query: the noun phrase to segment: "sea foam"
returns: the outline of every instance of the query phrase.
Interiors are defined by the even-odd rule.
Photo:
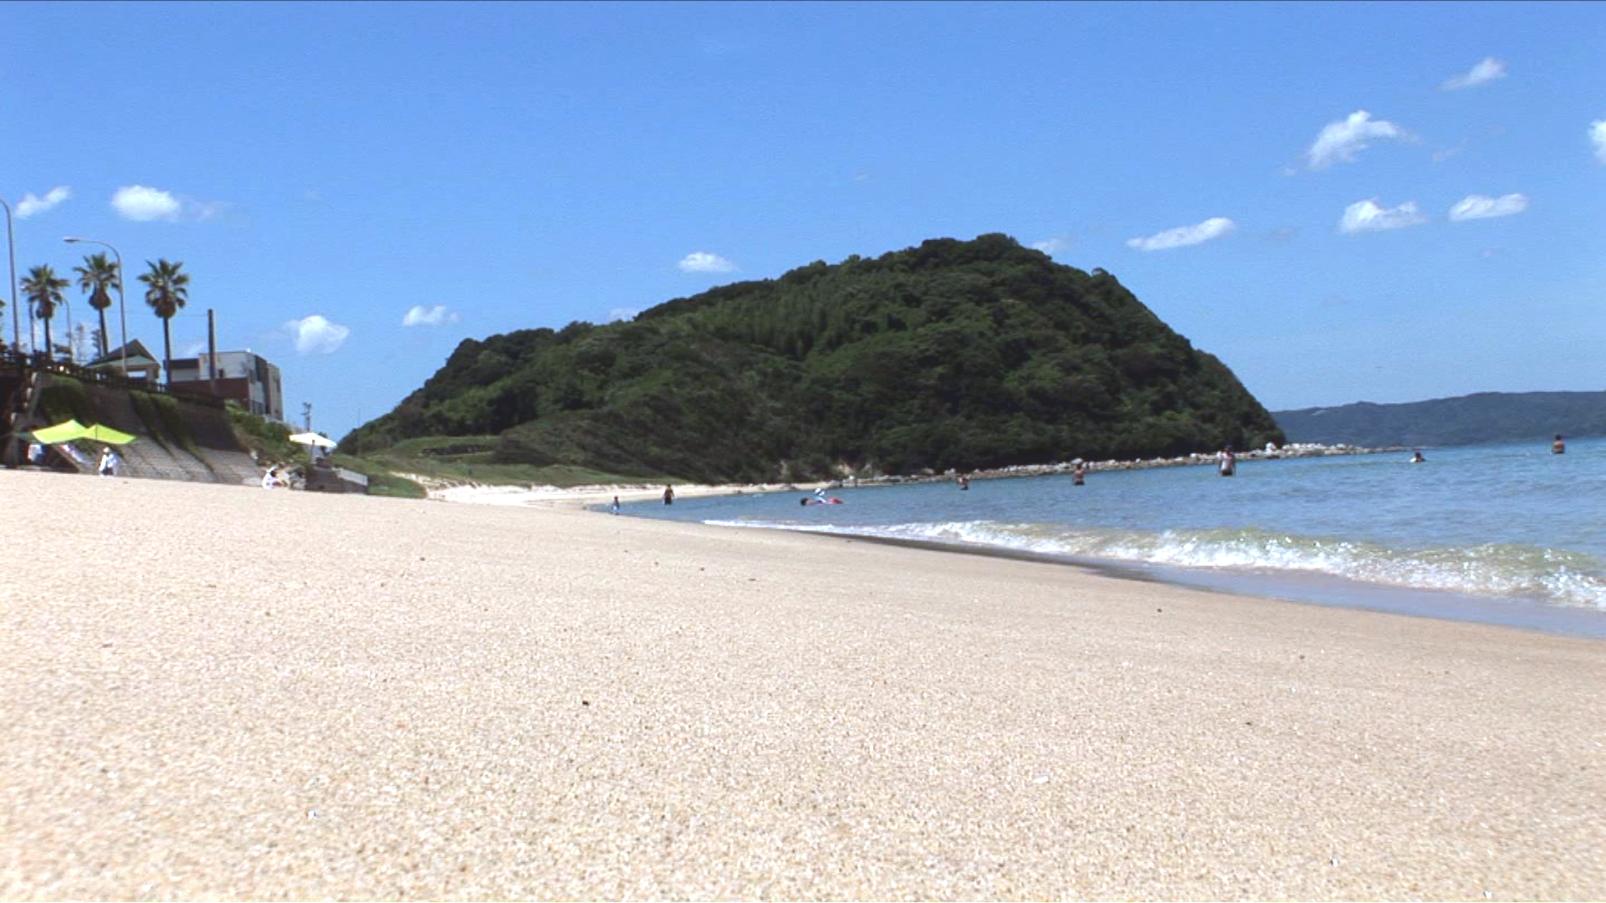
[[[708,520],[713,525],[766,528],[932,542],[1030,552],[1083,560],[1261,572],[1300,572],[1321,574],[1387,586],[1441,590],[1484,596],[1526,598],[1559,605],[1606,610],[1606,563],[1579,552],[1510,544],[1489,544],[1460,548],[1393,549],[1376,543],[1247,529],[1141,531],[1075,528],[1045,524],[974,521],[919,522],[872,526],[792,524],[757,520]]]

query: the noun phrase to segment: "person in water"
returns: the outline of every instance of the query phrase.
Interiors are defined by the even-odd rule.
[[[1231,445],[1226,445],[1218,455],[1218,460],[1219,476],[1228,477],[1235,475],[1236,460]]]
[[[620,514],[621,507],[619,498],[616,494],[612,499],[610,510],[613,515],[617,515]]]
[[[1563,434],[1556,434],[1551,449],[1553,454],[1565,454],[1565,444]]]
[[[970,489],[970,482],[968,476],[961,474],[958,476],[956,481],[960,490],[964,491]]]
[[[1081,486],[1085,485],[1085,479],[1087,472],[1087,468],[1084,462],[1076,461],[1072,474],[1074,486]]]
[[[674,500],[675,493],[672,487],[666,484],[663,494],[663,504],[668,505],[672,505]]]
[[[1424,463],[1425,459],[1420,450],[1413,451],[1413,454],[1410,463]]]

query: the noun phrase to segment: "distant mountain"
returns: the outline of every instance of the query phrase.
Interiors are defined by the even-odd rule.
[[[1091,458],[1167,455],[1283,439],[1274,421],[1224,364],[1169,328],[1108,273],[1066,267],[1002,234],[967,241],[939,239],[874,259],[850,258],[834,266],[818,261],[773,279],[732,284],[653,307],[629,322],[519,331],[461,343],[441,369],[393,411],[359,428],[342,443],[349,447],[489,455],[492,463],[578,466],[616,474],[711,480],[768,480],[823,475],[842,465],[869,472],[909,473],[922,469],[973,468]]]
[[[1570,437],[1606,435],[1606,392],[1555,392],[1499,393],[1492,392],[1398,404],[1355,403],[1339,406],[1273,412],[1275,419],[1292,442],[1347,443],[1365,446],[1444,446],[1506,441],[1546,442],[1557,432]]]

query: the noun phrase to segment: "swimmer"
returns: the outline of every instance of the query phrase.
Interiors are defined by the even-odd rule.
[[[1565,444],[1563,434],[1556,434],[1552,446],[1552,453],[1559,455],[1565,453]]]
[[[1413,457],[1411,458],[1410,463],[1425,463],[1425,459],[1419,449],[1413,453]]]

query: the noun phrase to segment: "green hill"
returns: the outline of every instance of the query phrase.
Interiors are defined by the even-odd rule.
[[[614,474],[706,480],[769,480],[824,475],[839,467],[888,473],[989,467],[1070,459],[1169,455],[1233,444],[1244,448],[1282,437],[1273,419],[1219,360],[1190,346],[1107,273],[1065,267],[1001,234],[968,241],[939,239],[873,259],[852,257],[834,266],[818,261],[775,279],[732,284],[654,307],[629,322],[524,330],[461,343],[441,369],[393,411],[355,430],[341,445],[365,451],[405,448],[442,459],[458,456],[490,464],[582,467]]]
[[[1552,435],[1583,436],[1606,435],[1606,392],[1534,392],[1526,393],[1485,393],[1399,404],[1354,403],[1340,406],[1275,412],[1274,417],[1293,442],[1346,443],[1368,446],[1442,446],[1508,441],[1532,441],[1547,444]]]

